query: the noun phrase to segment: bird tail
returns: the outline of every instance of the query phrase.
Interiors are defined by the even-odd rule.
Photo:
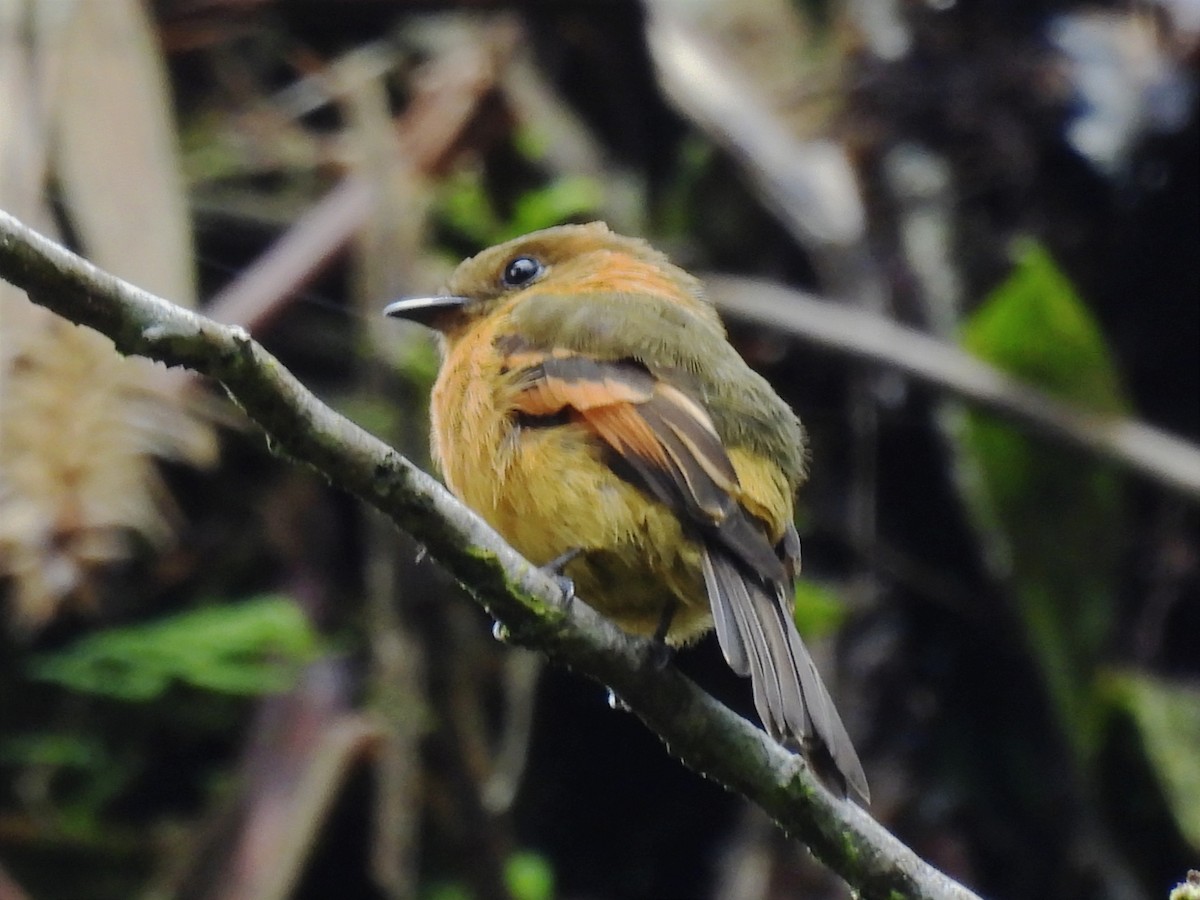
[[[813,749],[813,743],[820,743],[839,774],[843,789],[848,787],[869,803],[869,791],[864,771],[845,728],[793,621],[789,599],[781,586],[766,585],[740,569],[733,559],[719,549],[705,548],[703,562],[703,574],[719,642],[728,665],[738,674],[751,677],[756,708],[768,732],[782,743],[796,742],[804,749]]]

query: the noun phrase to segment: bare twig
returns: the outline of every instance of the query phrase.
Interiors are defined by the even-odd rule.
[[[284,812],[284,835],[268,865],[261,865],[254,879],[254,892],[246,896],[260,900],[285,900],[293,895],[312,853],[313,845],[354,768],[385,736],[380,726],[361,715],[343,714],[325,729],[311,753],[307,768],[303,771]]]
[[[29,900],[29,896],[7,873],[1,866],[0,868],[0,900]]]
[[[782,828],[804,842],[866,898],[971,898],[976,895],[925,863],[856,805],[830,794],[802,761],[705,693],[674,668],[658,669],[651,642],[626,636],[581,602],[564,607],[558,585],[505,544],[492,530],[404,457],[322,404],[241,328],[224,326],[153,296],[104,272],[0,212],[0,276],[27,291],[35,302],[110,336],[120,351],[193,368],[219,380],[270,437],[275,448],[321,471],[336,484],[377,507],[424,544],[502,624],[502,633],[513,641],[526,644],[610,687],[685,764],[759,804]]]
[[[280,239],[259,257],[232,282],[211,298],[206,313],[217,321],[241,324],[257,333],[268,326],[281,312],[286,301],[316,277],[358,231],[370,213],[373,203],[369,184],[360,179],[346,177],[301,216]]]
[[[972,403],[1025,424],[1045,434],[1168,487],[1192,501],[1200,501],[1200,447],[1130,418],[1089,413],[1052,397],[1041,390],[1016,379],[946,343],[875,314],[829,302],[779,284],[731,276],[709,276],[705,279],[715,303],[729,315],[782,331],[814,345],[876,365],[894,368],[913,378],[951,392]]]

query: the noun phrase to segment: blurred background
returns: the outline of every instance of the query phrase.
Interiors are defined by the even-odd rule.
[[[646,238],[710,281],[740,351],[799,412],[811,435],[812,476],[798,504],[806,565],[796,611],[867,767],[875,816],[927,859],[990,898],[1153,898],[1200,865],[1200,516],[1194,492],[961,402],[955,366],[937,390],[796,333],[786,311],[813,298],[855,313],[852,345],[882,319],[930,334],[1103,421],[1132,418],[1191,442],[1200,441],[1200,7],[1195,0],[1102,3],[1043,0],[569,0],[510,4],[416,0],[0,0],[0,206],[128,280],[223,321],[241,323],[328,402],[428,467],[426,400],[438,359],[428,335],[379,315],[395,296],[432,290],[462,256],[537,227],[597,219]],[[848,890],[746,803],[684,769],[629,715],[609,708],[603,688],[492,639],[490,620],[402,535],[311,472],[277,457],[213,384],[114,354],[106,340],[60,321],[0,283],[0,899],[239,898],[712,898],[849,897]],[[723,701],[752,718],[751,697],[708,639],[676,662]]]

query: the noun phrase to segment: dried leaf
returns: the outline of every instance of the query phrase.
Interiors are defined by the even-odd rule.
[[[165,67],[143,4],[135,0],[80,3],[69,23],[58,32],[54,50],[60,58],[60,81],[53,108],[53,153],[56,172],[67,211],[88,257],[106,270],[183,305],[194,305],[196,294],[190,222],[179,161]]]
[[[216,458],[215,434],[193,398],[148,361],[119,358],[108,339],[54,317],[8,285],[0,285],[0,575],[12,579],[10,623],[20,632],[35,629],[51,619],[65,602],[96,603],[95,571],[127,555],[134,533],[160,546],[171,538],[177,513],[154,463],[155,456],[208,465]],[[83,252],[134,281],[186,303],[194,298],[192,255],[185,201],[177,173],[162,69],[142,8],[132,0],[97,3],[34,3],[0,0],[0,206],[53,235],[53,220],[43,193],[52,174],[63,187],[74,231],[87,243]],[[63,169],[50,172],[50,155]]]

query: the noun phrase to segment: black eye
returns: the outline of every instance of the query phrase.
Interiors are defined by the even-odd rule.
[[[511,287],[518,287],[529,282],[542,272],[542,264],[530,256],[519,256],[510,261],[505,268],[501,279],[505,285]]]

